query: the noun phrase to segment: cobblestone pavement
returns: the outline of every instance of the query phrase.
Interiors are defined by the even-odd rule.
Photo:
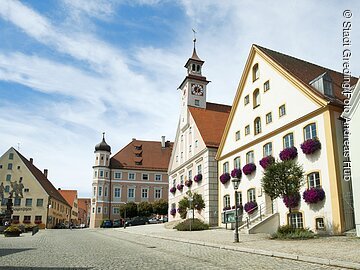
[[[42,230],[34,236],[27,234],[17,238],[6,238],[0,235],[0,269],[93,269],[204,269],[334,269],[339,268],[258,255],[207,247],[133,234],[119,229],[84,229],[82,230]]]

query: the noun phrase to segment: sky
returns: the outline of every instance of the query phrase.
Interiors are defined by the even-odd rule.
[[[207,101],[231,105],[251,46],[255,44],[342,72],[343,32],[343,21],[351,21],[351,47],[350,70],[354,76],[360,76],[360,1],[322,0],[264,1],[240,0],[204,0],[200,1],[182,0],[53,0],[46,1],[28,0],[0,0],[0,156],[11,147],[18,149],[27,159],[32,158],[39,169],[48,169],[51,182],[58,188],[78,190],[79,197],[89,197],[92,183],[92,168],[94,161],[94,146],[101,141],[102,132],[106,132],[106,141],[112,148],[113,155],[134,138],[142,140],[160,140],[163,134],[167,140],[174,140],[179,116],[180,98],[178,87],[186,75],[184,65],[192,53],[193,43],[192,29],[196,29],[196,46],[198,55],[205,63],[202,72],[211,82],[208,86]],[[344,10],[350,10],[353,16],[347,20],[343,17]]]

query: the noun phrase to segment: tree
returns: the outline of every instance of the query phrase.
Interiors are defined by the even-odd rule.
[[[121,205],[120,209],[120,213],[122,217],[131,218],[137,216],[138,212],[137,208],[137,204],[133,202],[128,202],[128,203]]]
[[[153,212],[156,214],[163,215],[167,215],[168,211],[168,202],[165,200],[163,199],[159,199],[161,200],[155,201],[153,203]]]
[[[281,161],[277,161],[271,165],[264,171],[264,175],[262,179],[262,186],[266,194],[270,196],[271,200],[281,197],[288,197],[297,196],[301,187],[304,182],[304,172],[302,166],[292,160]],[[291,213],[291,207],[289,207],[289,213]],[[291,221],[290,219],[289,224],[292,225]]]
[[[186,192],[187,196],[185,196],[179,201],[178,206],[180,217],[183,219],[185,219],[187,214],[188,209],[195,209],[199,211],[200,211],[205,208],[205,204],[201,194],[196,193],[192,194],[191,191]],[[192,198],[193,200],[191,206],[189,198]]]
[[[138,204],[138,212],[139,216],[143,216],[148,217],[153,213],[153,208],[151,204],[152,203],[146,202],[142,202]]]

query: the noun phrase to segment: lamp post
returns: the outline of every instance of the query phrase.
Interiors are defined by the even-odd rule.
[[[235,227],[234,238],[234,242],[239,242],[238,222],[238,218],[237,197],[237,191],[240,183],[240,179],[238,178],[233,178],[232,181],[235,192]]]
[[[193,197],[191,196],[189,196],[190,210],[191,208],[193,212],[193,206],[192,205],[193,201]],[[192,231],[192,222],[193,220],[192,219],[194,218],[190,219],[190,231]]]

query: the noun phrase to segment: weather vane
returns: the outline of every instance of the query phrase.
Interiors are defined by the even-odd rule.
[[[197,32],[193,29],[192,29],[194,37],[193,40],[194,44],[194,48],[195,48],[196,38],[196,34]]]

